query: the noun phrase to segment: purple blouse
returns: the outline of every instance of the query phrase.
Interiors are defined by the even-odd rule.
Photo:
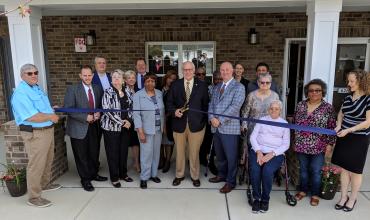
[[[305,100],[298,103],[294,116],[294,122],[299,125],[302,125],[322,128],[333,129],[336,127],[336,122],[335,113],[332,105],[324,101],[311,113],[307,113],[307,101]],[[319,154],[325,152],[326,146],[329,145],[333,146],[336,140],[336,136],[332,135],[327,135],[309,132],[301,131],[295,131],[294,148],[296,152],[314,155]]]

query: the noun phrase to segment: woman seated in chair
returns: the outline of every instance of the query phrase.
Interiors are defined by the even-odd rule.
[[[252,147],[249,153],[250,178],[253,190],[253,197],[254,201],[252,207],[252,212],[255,213],[268,211],[270,195],[272,187],[274,172],[280,168],[284,159],[284,152],[289,149],[290,139],[290,132],[288,128],[279,127],[262,124],[256,124],[256,125],[251,135],[250,140]],[[281,117],[282,103],[278,99],[271,102],[268,111],[269,115],[259,119],[263,120],[277,122],[287,123],[288,122]]]

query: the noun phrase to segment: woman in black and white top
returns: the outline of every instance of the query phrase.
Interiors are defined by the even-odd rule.
[[[341,178],[341,200],[335,205],[335,209],[348,212],[352,210],[356,203],[358,192],[361,186],[363,169],[365,164],[369,144],[370,130],[370,74],[360,70],[350,71],[347,77],[348,81],[348,86],[350,90],[351,94],[346,97],[338,115],[336,131],[338,138],[333,154],[332,163],[342,167]],[[351,193],[348,197],[348,187],[351,186]]]
[[[131,127],[132,121],[131,113],[127,112],[104,112],[101,118],[101,126],[103,130],[105,146],[111,181],[113,186],[117,188],[121,187],[119,180],[123,180],[127,182],[131,182],[134,180],[127,175],[127,158],[128,150],[129,128]],[[102,100],[102,108],[105,109],[130,110],[132,102],[128,95],[125,91],[123,77],[123,71],[118,69],[111,72],[112,80],[112,86],[105,90]]]

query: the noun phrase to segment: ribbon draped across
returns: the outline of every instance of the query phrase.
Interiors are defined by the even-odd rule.
[[[195,109],[190,108],[189,111],[191,112],[195,112],[217,116],[225,117],[254,123],[258,123],[268,125],[280,127],[291,129],[299,131],[304,131],[328,135],[336,135],[336,131],[328,129],[316,127],[306,126],[288,123],[285,123],[270,121],[263,120],[251,118],[244,118],[240,117],[214,113],[210,112],[207,112]],[[153,110],[132,110],[110,109],[100,109],[78,108],[57,108],[56,107],[55,112],[74,113],[80,113],[103,112],[122,112],[143,111],[155,111]]]

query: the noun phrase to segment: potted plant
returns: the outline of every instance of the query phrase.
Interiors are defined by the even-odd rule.
[[[16,197],[18,197],[24,195],[27,191],[26,170],[26,168],[22,167],[18,167],[13,163],[7,165],[5,164],[0,163],[1,165],[5,167],[5,171],[1,173],[0,174],[0,179],[2,183],[3,188],[4,186],[4,181],[11,196]]]
[[[337,191],[340,180],[340,178],[341,168],[338,167],[331,164],[332,163],[327,163],[326,165],[322,167],[322,178],[321,189],[321,193],[320,197],[327,200],[331,200],[334,198],[335,194]]]

